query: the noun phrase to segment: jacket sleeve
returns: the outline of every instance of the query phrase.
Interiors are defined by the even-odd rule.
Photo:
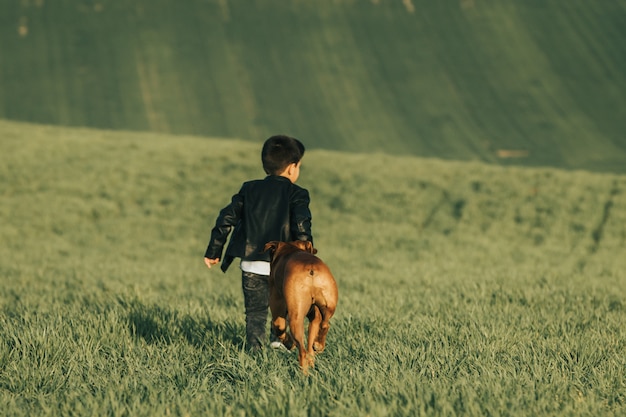
[[[294,194],[291,200],[290,227],[292,240],[300,240],[313,242],[311,227],[312,216],[309,207],[310,199],[308,191],[305,189],[299,188]]]
[[[241,217],[243,205],[242,191],[232,197],[231,203],[222,209],[218,216],[214,227],[211,232],[210,240],[207,248],[205,252],[205,257],[212,259],[218,258],[222,259],[222,255],[223,249],[229,234],[234,226],[236,225]]]

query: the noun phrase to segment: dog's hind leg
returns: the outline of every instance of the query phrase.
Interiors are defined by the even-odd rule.
[[[286,322],[287,312],[287,308],[285,302],[272,294],[270,297],[270,308],[272,316],[272,331],[274,336],[288,349],[292,349],[294,344],[293,340],[286,330],[287,320]]]
[[[289,328],[298,350],[298,360],[304,374],[307,375],[309,366],[313,365],[314,360],[312,356],[308,354],[305,344],[304,323],[304,315],[299,311],[290,310],[289,317]]]
[[[298,360],[304,374],[308,374],[308,367],[313,364],[314,358],[307,353],[307,347],[305,344],[305,334],[304,321],[311,307],[311,302],[310,289],[306,286],[309,282],[306,276],[302,277],[296,273],[289,276],[284,283],[284,291],[289,319],[288,320],[290,332],[298,349]]]
[[[322,316],[319,308],[314,304],[307,315],[309,322],[308,333],[307,337],[308,341],[308,354],[312,356],[315,354],[314,343],[317,341],[320,330],[320,325],[322,321]]]
[[[280,316],[272,319],[272,330],[277,339],[288,349],[291,350],[294,346],[294,342],[290,334],[286,330],[286,319],[284,316]]]
[[[330,320],[334,314],[335,310],[335,305],[320,308],[321,318],[321,322],[318,334],[313,345],[313,349],[318,353],[324,352],[325,347],[326,337],[330,327]]]

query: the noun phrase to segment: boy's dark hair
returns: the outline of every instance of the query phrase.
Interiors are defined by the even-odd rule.
[[[283,172],[286,167],[293,163],[298,163],[302,158],[305,151],[305,147],[298,139],[284,135],[276,135],[267,139],[264,144],[262,150],[262,162],[264,170],[268,175],[277,175]]]

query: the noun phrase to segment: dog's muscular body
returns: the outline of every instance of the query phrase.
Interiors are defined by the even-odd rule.
[[[264,249],[272,252],[270,275],[270,307],[272,315],[272,326],[275,334],[284,345],[291,350],[294,344],[298,349],[299,363],[306,375],[308,367],[314,365],[315,352],[320,353],[325,349],[326,336],[330,326],[330,320],[336,309],[338,294],[336,282],[327,265],[314,255],[317,251],[310,242],[303,241],[284,242],[273,241],[266,244]],[[309,318],[308,341],[306,349],[304,342],[304,318]],[[288,317],[290,334],[286,333],[287,319]]]

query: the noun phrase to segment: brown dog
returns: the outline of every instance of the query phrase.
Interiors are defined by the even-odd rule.
[[[291,349],[294,343],[298,347],[299,363],[304,373],[308,374],[308,367],[314,365],[315,352],[321,353],[325,346],[326,336],[330,326],[329,322],[336,309],[338,294],[336,282],[327,265],[314,255],[317,251],[310,242],[303,241],[285,242],[272,241],[265,245],[265,251],[270,250],[272,254],[270,266],[270,307],[272,315],[272,326],[275,334],[286,347]],[[308,345],[306,351],[304,343],[304,317],[309,318]],[[290,335],[286,333],[287,316],[288,315]]]

